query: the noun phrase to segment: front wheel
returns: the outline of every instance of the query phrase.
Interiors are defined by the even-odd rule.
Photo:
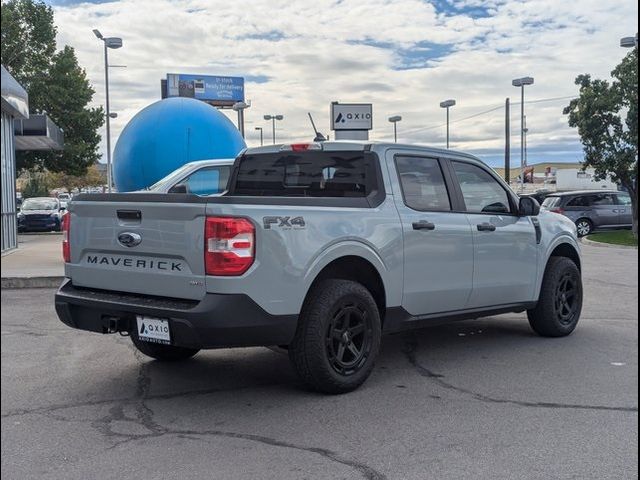
[[[299,377],[310,388],[320,392],[334,394],[349,392],[357,388],[367,379],[371,372],[380,347],[381,333],[380,315],[376,303],[368,290],[355,281],[332,279],[320,282],[310,293],[301,313],[295,337],[289,348],[289,357]]]
[[[198,353],[200,349],[195,349],[176,346],[153,343],[140,340],[133,332],[131,335],[131,339],[134,345],[140,352],[149,357],[162,361],[176,361],[188,359]]]
[[[530,325],[535,332],[542,336],[557,337],[569,335],[576,327],[581,314],[583,295],[581,276],[579,269],[571,259],[564,257],[551,257],[547,265],[537,306],[527,312]]]

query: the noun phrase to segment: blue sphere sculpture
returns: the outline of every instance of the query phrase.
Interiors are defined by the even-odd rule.
[[[207,159],[234,158],[246,145],[239,131],[227,117],[215,108],[201,101],[189,98],[169,98],[153,103],[135,115],[122,132],[118,140],[114,151],[113,170],[114,183],[118,191],[125,192],[143,189],[153,184],[174,170],[191,161]]]

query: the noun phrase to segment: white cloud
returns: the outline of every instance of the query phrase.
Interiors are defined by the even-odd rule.
[[[98,27],[104,34],[124,37],[124,48],[110,52],[110,62],[128,67],[110,70],[112,109],[120,114],[112,124],[113,146],[121,130],[137,111],[160,98],[160,81],[168,72],[260,76],[268,77],[267,83],[246,82],[246,95],[254,103],[246,114],[249,145],[259,141],[253,126],[263,125],[263,113],[283,113],[286,119],[279,124],[279,138],[285,141],[311,137],[306,112],[311,110],[321,131],[328,132],[330,101],[373,102],[375,117],[371,139],[391,139],[392,129],[386,118],[398,113],[404,116],[398,127],[400,141],[443,144],[444,128],[424,129],[442,123],[445,115],[438,105],[444,98],[455,98],[459,104],[451,111],[453,121],[502,103],[508,95],[517,103],[519,92],[511,86],[511,78],[532,74],[537,81],[526,93],[531,100],[575,94],[574,77],[584,71],[605,78],[626,52],[618,46],[619,38],[637,32],[637,3],[619,0],[610,2],[590,0],[567,2],[540,0],[504,3],[462,0],[441,11],[428,2],[414,0],[292,1],[125,0],[116,2],[55,7],[55,19],[59,29],[59,45],[73,45],[96,90],[95,105],[103,104],[104,92],[102,47],[90,30]],[[527,105],[531,150],[549,158],[580,158],[578,138],[561,113],[566,101]],[[499,110],[476,119],[452,124],[452,141],[456,148],[484,154],[490,159],[497,159],[503,146],[504,112]],[[416,65],[423,68],[396,69],[403,65]],[[512,127],[517,150],[517,122]],[[264,125],[267,139],[270,126]]]

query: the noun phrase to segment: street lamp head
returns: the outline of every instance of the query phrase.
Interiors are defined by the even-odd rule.
[[[232,105],[232,109],[235,111],[243,110],[249,107],[249,106],[246,102],[240,101],[241,102],[237,102]]]
[[[123,44],[122,38],[116,37],[111,37],[107,38],[104,38],[105,45],[109,48],[114,49],[122,48]]]
[[[268,121],[272,119],[272,116],[270,115],[265,115],[264,114],[263,119]]]
[[[118,114],[115,112],[110,112],[108,116],[109,116],[109,117],[114,119],[118,117]]]
[[[620,40],[620,46],[624,48],[633,48],[637,47],[638,43],[638,36],[637,34],[633,37],[625,37]]]
[[[264,130],[263,129],[263,127],[255,127],[255,130],[260,131]]]
[[[511,84],[515,87],[521,87],[526,85],[530,85],[534,84],[534,79],[531,77],[524,77],[522,78],[514,79]]]
[[[395,123],[402,120],[402,117],[398,115],[394,116],[392,116],[388,118],[388,121],[392,123]]]
[[[456,101],[453,99],[448,99],[450,100],[446,100],[440,103],[440,107],[443,108],[448,108],[456,105]]]
[[[275,115],[275,119],[278,120],[283,120],[284,116],[283,118],[283,115]]]
[[[101,40],[103,39],[103,37],[101,33],[98,29],[93,29],[93,32],[96,37]]]

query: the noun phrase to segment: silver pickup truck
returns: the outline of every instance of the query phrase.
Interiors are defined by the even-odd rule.
[[[400,144],[349,142],[322,142],[253,148],[241,152],[234,164],[226,194],[215,197],[155,193],[88,194],[76,196],[63,220],[66,279],[54,298],[59,319],[71,327],[95,332],[128,334],[140,352],[163,361],[189,358],[201,349],[277,345],[287,348],[294,367],[304,383],[321,392],[338,393],[353,390],[364,382],[372,370],[383,334],[441,323],[526,310],[532,330],[543,336],[565,336],[576,327],[582,308],[581,262],[575,224],[563,216],[541,210],[533,198],[518,198],[498,175],[475,157],[457,152]]]

